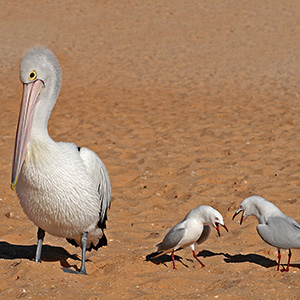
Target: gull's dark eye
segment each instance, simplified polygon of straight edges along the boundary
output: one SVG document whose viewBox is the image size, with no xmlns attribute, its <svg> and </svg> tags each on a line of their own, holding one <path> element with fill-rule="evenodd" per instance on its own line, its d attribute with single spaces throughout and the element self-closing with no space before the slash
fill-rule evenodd
<svg viewBox="0 0 300 300">
<path fill-rule="evenodd" d="M 36 70 L 35 72 L 34 70 L 30 72 L 29 76 L 29 80 L 30 80 L 32 81 L 36 79 L 37 75 Z"/>
</svg>

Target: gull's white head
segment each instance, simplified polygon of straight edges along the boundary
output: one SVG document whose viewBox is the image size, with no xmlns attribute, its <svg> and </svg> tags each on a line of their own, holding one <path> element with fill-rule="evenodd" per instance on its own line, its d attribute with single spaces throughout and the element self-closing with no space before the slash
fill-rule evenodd
<svg viewBox="0 0 300 300">
<path fill-rule="evenodd" d="M 50 114 L 56 102 L 60 90 L 61 80 L 61 70 L 58 61 L 54 55 L 50 50 L 44 48 L 36 47 L 29 51 L 24 57 L 20 66 L 20 79 L 23 84 L 23 93 L 16 136 L 13 164 L 12 173 L 12 179 L 11 186 L 13 190 L 16 186 L 19 174 L 24 161 L 28 142 L 33 131 L 41 135 L 48 135 L 47 126 Z"/>
<path fill-rule="evenodd" d="M 219 225 L 223 226 L 226 230 L 228 233 L 228 229 L 224 223 L 222 215 L 216 210 L 210 206 L 204 205 L 200 205 L 202 206 L 197 207 L 190 212 L 186 217 L 187 218 L 192 217 L 197 218 L 201 220 L 205 223 L 212 225 L 217 231 L 219 236 L 220 236 L 220 232 Z"/>
<path fill-rule="evenodd" d="M 242 201 L 239 206 L 239 207 L 233 216 L 233 219 L 240 213 L 242 212 L 240 223 L 241 225 L 245 217 L 252 215 L 256 217 L 260 223 L 264 223 L 265 218 L 266 218 L 272 215 L 276 215 L 281 214 L 281 211 L 272 203 L 262 197 L 258 196 L 250 196 Z"/>
</svg>

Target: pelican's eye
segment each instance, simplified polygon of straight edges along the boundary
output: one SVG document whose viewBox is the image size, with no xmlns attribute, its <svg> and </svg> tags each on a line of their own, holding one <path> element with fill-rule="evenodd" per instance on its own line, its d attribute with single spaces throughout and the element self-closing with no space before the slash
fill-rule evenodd
<svg viewBox="0 0 300 300">
<path fill-rule="evenodd" d="M 29 76 L 29 80 L 32 81 L 36 79 L 37 75 L 36 70 L 35 72 L 34 70 L 30 72 Z"/>
</svg>

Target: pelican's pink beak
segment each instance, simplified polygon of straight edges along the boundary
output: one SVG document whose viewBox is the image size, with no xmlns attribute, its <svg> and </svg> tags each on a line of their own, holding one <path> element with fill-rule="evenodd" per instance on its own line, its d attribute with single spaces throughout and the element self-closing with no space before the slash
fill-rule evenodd
<svg viewBox="0 0 300 300">
<path fill-rule="evenodd" d="M 19 174 L 21 170 L 24 160 L 27 148 L 27 145 L 32 124 L 34 109 L 35 106 L 42 87 L 43 87 L 43 83 L 41 80 L 37 80 L 31 83 L 23 83 L 23 93 L 16 134 L 14 153 L 12 168 L 12 175 L 11 186 L 12 190 L 14 190 L 18 180 Z"/>
</svg>

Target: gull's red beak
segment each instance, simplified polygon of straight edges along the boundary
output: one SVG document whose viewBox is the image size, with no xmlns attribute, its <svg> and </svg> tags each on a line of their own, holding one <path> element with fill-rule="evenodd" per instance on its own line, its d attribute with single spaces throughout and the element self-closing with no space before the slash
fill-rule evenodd
<svg viewBox="0 0 300 300">
<path fill-rule="evenodd" d="M 225 228 L 225 229 L 228 233 L 228 230 L 225 224 L 223 225 L 219 223 L 216 222 L 215 225 L 217 231 L 219 236 L 220 236 L 220 232 L 219 225 L 220 225 Z"/>
<path fill-rule="evenodd" d="M 242 212 L 242 215 L 240 221 L 240 226 L 242 224 L 244 217 L 243 213 L 244 211 L 240 209 L 239 208 L 233 216 L 232 220 L 234 220 L 235 217 L 241 212 Z"/>
</svg>

